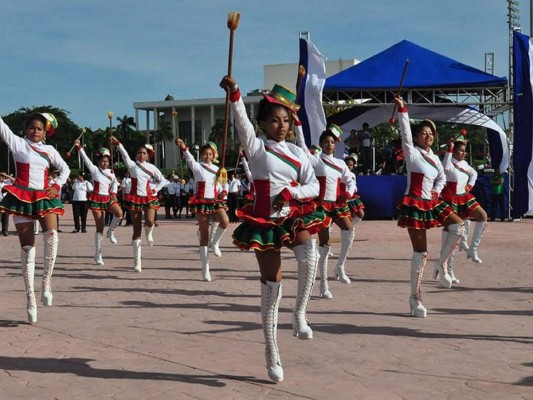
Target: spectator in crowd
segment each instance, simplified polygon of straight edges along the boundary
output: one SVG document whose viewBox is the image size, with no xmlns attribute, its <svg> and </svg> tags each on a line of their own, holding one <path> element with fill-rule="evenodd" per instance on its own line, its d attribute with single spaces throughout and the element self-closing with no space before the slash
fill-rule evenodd
<svg viewBox="0 0 533 400">
<path fill-rule="evenodd" d="M 86 223 L 88 210 L 87 205 L 87 194 L 93 190 L 93 186 L 90 182 L 86 181 L 82 172 L 80 172 L 74 181 L 72 185 L 73 193 L 72 204 L 74 223 L 75 227 L 72 233 L 80 232 L 80 228 L 83 233 L 87 232 L 86 227 Z"/>
<path fill-rule="evenodd" d="M 236 211 L 239 205 L 239 194 L 241 187 L 241 182 L 238 174 L 232 173 L 228 176 L 230 177 L 229 181 L 228 202 L 228 210 L 229 222 L 240 222 L 236 215 Z"/>
<path fill-rule="evenodd" d="M 491 214 L 490 221 L 495 221 L 497 213 L 497 209 L 499 209 L 501 222 L 505 221 L 504 193 L 504 178 L 500 173 L 500 169 L 494 169 L 494 175 L 490 178 L 491 190 Z"/>
<path fill-rule="evenodd" d="M 6 185 L 10 185 L 15 182 L 15 178 L 1 171 L 0 176 L 0 204 L 3 198 L 2 188 Z M 9 214 L 5 212 L 1 212 L 1 231 L 3 236 L 8 236 L 9 222 Z"/>
<path fill-rule="evenodd" d="M 362 126 L 362 130 L 356 134 L 359 141 L 359 148 L 361 156 L 361 161 L 363 165 L 363 174 L 369 174 L 374 169 L 372 163 L 372 158 L 373 138 L 371 133 L 369 130 L 369 125 L 366 121 Z"/>
<path fill-rule="evenodd" d="M 352 129 L 348 138 L 344 141 L 345 145 L 349 151 L 347 152 L 350 154 L 355 154 L 359 155 L 359 150 L 360 152 L 359 146 L 360 144 L 357 132 L 355 129 Z"/>
</svg>

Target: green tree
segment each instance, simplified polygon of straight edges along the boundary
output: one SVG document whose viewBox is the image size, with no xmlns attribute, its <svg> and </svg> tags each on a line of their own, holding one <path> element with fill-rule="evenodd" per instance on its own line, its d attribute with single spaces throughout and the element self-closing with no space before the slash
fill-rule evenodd
<svg viewBox="0 0 533 400">
<path fill-rule="evenodd" d="M 116 118 L 119 123 L 116 128 L 116 135 L 119 140 L 121 140 L 127 137 L 132 134 L 135 130 L 136 126 L 135 121 L 133 117 L 129 117 L 125 114 L 122 118 L 118 117 Z"/>
<path fill-rule="evenodd" d="M 74 141 L 81 134 L 81 128 L 68 117 L 69 112 L 59 108 L 47 105 L 49 106 L 41 106 L 30 108 L 26 107 L 22 107 L 16 111 L 2 117 L 4 121 L 14 133 L 24 137 L 25 133 L 25 124 L 30 115 L 35 112 L 45 112 L 52 113 L 56 118 L 58 122 L 58 127 L 55 131 L 55 135 L 46 140 L 47 144 L 54 146 L 63 157 L 67 163 L 71 168 L 78 167 L 77 157 L 67 157 L 67 153 L 71 147 Z M 11 157 L 0 156 L 0 171 L 8 171 L 8 162 L 11 162 L 10 171 L 14 173 L 14 168 Z M 0 154 L 7 154 L 7 146 L 2 140 L 0 143 Z"/>
</svg>

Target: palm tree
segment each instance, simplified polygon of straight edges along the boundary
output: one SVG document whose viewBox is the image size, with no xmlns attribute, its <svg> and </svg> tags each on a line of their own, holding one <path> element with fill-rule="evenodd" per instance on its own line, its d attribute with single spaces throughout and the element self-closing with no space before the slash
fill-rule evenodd
<svg viewBox="0 0 533 400">
<path fill-rule="evenodd" d="M 154 144 L 157 144 L 157 142 L 161 142 L 161 148 L 160 167 L 164 166 L 165 162 L 165 141 L 172 141 L 174 138 L 174 136 L 171 123 L 162 116 L 158 117 L 158 129 L 154 133 Z"/>
<path fill-rule="evenodd" d="M 116 118 L 119 123 L 116 128 L 116 132 L 118 139 L 122 139 L 128 136 L 129 134 L 133 133 L 136 127 L 135 121 L 133 117 L 129 117 L 125 114 L 122 118 L 118 117 Z"/>
</svg>

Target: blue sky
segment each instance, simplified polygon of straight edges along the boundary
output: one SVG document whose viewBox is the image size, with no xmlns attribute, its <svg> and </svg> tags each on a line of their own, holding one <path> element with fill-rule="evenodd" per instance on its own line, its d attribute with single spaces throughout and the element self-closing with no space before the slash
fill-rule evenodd
<svg viewBox="0 0 533 400">
<path fill-rule="evenodd" d="M 353 58 L 363 60 L 405 39 L 479 69 L 484 69 L 484 52 L 495 52 L 495 75 L 508 76 L 508 54 L 507 1 L 503 0 L 271 0 L 267 1 L 181 0 L 5 0 L 0 3 L 0 73 L 2 77 L 0 88 L 0 115 L 6 115 L 22 107 L 49 105 L 65 109 L 76 124 L 94 129 L 108 126 L 107 111 L 113 111 L 115 116 L 134 116 L 133 102 L 163 100 L 168 93 L 177 99 L 223 97 L 217 84 L 227 68 L 229 30 L 226 26 L 227 12 L 240 11 L 241 19 L 235 37 L 233 75 L 245 91 L 261 87 L 263 82 L 263 65 L 298 62 L 298 31 L 310 31 L 312 41 L 328 59 Z M 529 34 L 529 1 L 521 0 L 520 19 L 523 33 Z"/>
</svg>

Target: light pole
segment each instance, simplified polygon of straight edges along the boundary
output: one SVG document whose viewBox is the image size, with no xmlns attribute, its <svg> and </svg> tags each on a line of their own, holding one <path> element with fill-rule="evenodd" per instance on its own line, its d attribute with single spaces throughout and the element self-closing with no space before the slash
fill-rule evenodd
<svg viewBox="0 0 533 400">
<path fill-rule="evenodd" d="M 175 140 L 179 138 L 179 134 L 178 123 L 177 119 L 179 114 L 176 110 L 172 111 L 172 112 L 174 128 L 174 132 Z M 182 158 L 181 149 L 178 145 L 178 161 L 180 168 L 180 174 L 181 174 L 180 178 L 183 178 L 183 171 Z"/>
<path fill-rule="evenodd" d="M 113 146 L 113 142 L 111 139 L 112 133 L 113 135 L 112 128 L 112 123 L 113 113 L 114 112 L 110 111 L 106 114 L 108 115 L 109 123 L 109 128 L 110 142 L 110 146 L 111 170 L 115 169 L 114 168 L 113 155 L 114 151 Z"/>
</svg>

